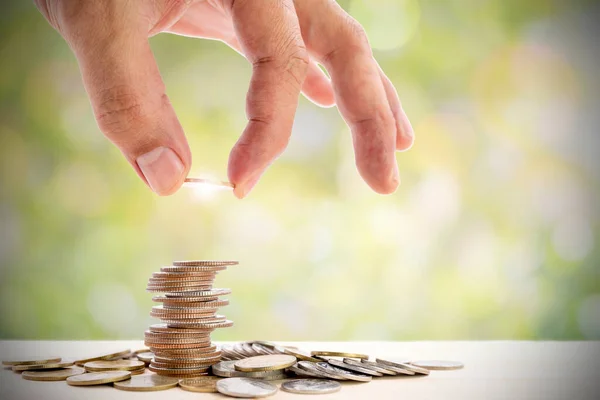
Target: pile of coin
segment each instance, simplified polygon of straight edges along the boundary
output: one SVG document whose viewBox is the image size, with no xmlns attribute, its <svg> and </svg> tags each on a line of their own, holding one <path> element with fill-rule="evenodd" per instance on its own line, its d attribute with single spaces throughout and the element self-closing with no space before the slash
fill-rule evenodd
<svg viewBox="0 0 600 400">
<path fill-rule="evenodd" d="M 216 392 L 233 397 L 267 397 L 280 390 L 302 394 L 320 394 L 336 392 L 342 387 L 339 381 L 368 382 L 382 376 L 426 376 L 432 370 L 449 370 L 463 368 L 463 363 L 452 361 L 416 361 L 382 358 L 371 358 L 367 355 L 353 352 L 325 351 L 306 351 L 297 348 L 264 341 L 253 341 L 221 346 L 222 361 L 214 363 L 203 372 L 204 376 L 188 377 L 159 375 L 147 370 L 144 365 L 150 363 L 150 371 L 155 356 L 145 348 L 134 352 L 127 350 L 67 362 L 59 357 L 27 358 L 3 361 L 4 366 L 9 366 L 28 380 L 49 381 L 66 380 L 70 386 L 87 386 L 111 384 L 117 389 L 132 391 L 156 391 L 179 387 L 184 390 L 195 392 Z M 285 380 L 278 386 L 271 381 Z"/>
<path fill-rule="evenodd" d="M 210 367 L 220 361 L 221 352 L 211 341 L 210 334 L 214 329 L 233 326 L 233 322 L 216 313 L 220 307 L 227 306 L 229 301 L 220 297 L 232 293 L 229 289 L 213 288 L 213 282 L 217 273 L 232 265 L 238 265 L 237 261 L 175 261 L 172 265 L 161 268 L 160 272 L 155 272 L 149 280 L 147 290 L 151 292 L 163 292 L 152 300 L 163 304 L 152 307 L 151 316 L 161 319 L 164 323 L 151 325 L 145 333 L 145 343 L 154 355 L 149 364 L 150 370 L 160 375 L 183 378 L 191 378 L 207 375 Z"/>
</svg>

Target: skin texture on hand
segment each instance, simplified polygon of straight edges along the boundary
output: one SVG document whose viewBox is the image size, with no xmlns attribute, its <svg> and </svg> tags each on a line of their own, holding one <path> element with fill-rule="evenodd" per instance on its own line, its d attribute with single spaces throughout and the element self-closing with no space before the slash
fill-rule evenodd
<svg viewBox="0 0 600 400">
<path fill-rule="evenodd" d="M 228 169 L 229 180 L 235 185 L 234 193 L 240 198 L 245 197 L 268 167 L 285 149 L 289 140 L 300 92 L 317 105 L 326 107 L 337 105 L 342 116 L 351 129 L 358 171 L 372 189 L 381 194 L 393 193 L 400 182 L 394 151 L 409 149 L 413 142 L 413 131 L 400 103 L 395 89 L 375 60 L 363 29 L 333 0 L 95 0 L 34 0 L 39 10 L 68 43 L 78 60 L 84 83 L 100 129 L 121 151 L 143 180 L 159 195 L 171 195 L 181 186 L 191 167 L 191 154 L 185 135 L 168 98 L 147 38 L 162 32 L 222 41 L 240 53 L 252 64 L 253 72 L 248 92 L 246 109 L 248 124 L 230 154 Z M 329 72 L 331 82 L 319 67 L 319 63 Z"/>
</svg>

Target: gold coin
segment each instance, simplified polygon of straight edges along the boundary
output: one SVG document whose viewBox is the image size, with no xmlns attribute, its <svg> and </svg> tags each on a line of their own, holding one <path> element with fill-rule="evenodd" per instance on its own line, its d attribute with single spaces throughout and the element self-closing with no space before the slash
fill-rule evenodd
<svg viewBox="0 0 600 400">
<path fill-rule="evenodd" d="M 156 293 L 160 292 L 167 293 L 182 293 L 192 291 L 206 291 L 211 289 L 213 285 L 201 285 L 186 287 L 161 286 L 152 285 L 154 286 L 147 286 L 146 289 L 147 292 Z"/>
<path fill-rule="evenodd" d="M 215 288 L 208 290 L 195 291 L 175 292 L 171 292 L 164 294 L 168 298 L 192 298 L 213 297 L 227 295 L 231 293 L 231 289 L 225 288 Z"/>
<path fill-rule="evenodd" d="M 291 355 L 297 358 L 298 360 L 314 362 L 320 362 L 321 360 L 311 357 L 310 353 L 307 352 L 303 350 L 298 349 L 294 349 L 287 347 L 283 346 L 283 351 L 284 349 L 285 354 Z"/>
<path fill-rule="evenodd" d="M 206 309 L 206 311 L 202 313 L 158 313 L 151 311 L 150 316 L 161 319 L 165 321 L 172 320 L 186 320 L 208 318 L 213 318 L 217 315 L 214 314 L 219 310 L 217 309 Z"/>
<path fill-rule="evenodd" d="M 57 363 L 61 361 L 61 357 L 26 357 L 18 359 L 10 360 L 5 360 L 1 363 L 6 366 L 27 365 L 38 365 L 52 363 Z"/>
<path fill-rule="evenodd" d="M 35 370 L 56 369 L 70 367 L 75 364 L 72 362 L 61 362 L 57 363 L 51 363 L 35 365 L 16 365 L 12 367 L 12 371 L 22 371 Z"/>
<path fill-rule="evenodd" d="M 239 371 L 245 372 L 266 371 L 284 369 L 296 363 L 296 357 L 289 355 L 265 355 L 261 356 L 257 356 L 235 361 L 234 365 L 235 369 Z"/>
<path fill-rule="evenodd" d="M 464 364 L 460 362 L 455 361 L 433 360 L 429 360 L 425 361 L 416 361 L 408 363 L 410 366 L 423 368 L 429 370 L 454 370 L 463 368 Z"/>
<path fill-rule="evenodd" d="M 207 334 L 210 329 L 202 328 L 204 329 L 194 328 L 179 328 L 171 327 L 166 324 L 154 324 L 150 326 L 150 331 L 157 333 L 161 333 L 165 332 L 170 333 L 202 333 Z"/>
<path fill-rule="evenodd" d="M 177 386 L 179 381 L 178 378 L 156 375 L 146 375 L 133 377 L 129 380 L 114 383 L 114 387 L 121 390 L 142 392 L 147 391 L 157 391 L 166 390 Z"/>
<path fill-rule="evenodd" d="M 84 364 L 86 371 L 97 372 L 107 371 L 114 370 L 122 370 L 129 371 L 139 369 L 144 367 L 144 361 L 124 360 L 118 360 L 116 361 L 95 361 L 89 362 Z"/>
<path fill-rule="evenodd" d="M 169 327 L 176 328 L 188 328 L 207 329 L 211 329 L 224 328 L 233 326 L 233 321 L 229 320 L 218 322 L 214 322 L 200 323 L 202 322 L 194 323 L 185 323 L 180 321 L 176 322 L 174 321 L 167 324 Z"/>
<path fill-rule="evenodd" d="M 84 359 L 78 360 L 74 362 L 77 365 L 81 366 L 86 363 L 91 361 L 102 360 L 106 360 L 114 358 L 121 357 L 130 353 L 131 352 L 128 348 L 127 350 L 125 350 L 113 353 L 101 355 Z"/>
<path fill-rule="evenodd" d="M 204 376 L 208 374 L 208 368 L 167 368 L 155 367 L 151 364 L 149 367 L 150 371 L 154 372 L 158 374 L 168 376 L 191 377 L 200 376 Z"/>
<path fill-rule="evenodd" d="M 238 261 L 226 260 L 228 261 L 216 260 L 188 260 L 186 261 L 174 261 L 173 266 L 181 267 L 184 266 L 192 266 L 196 267 L 205 266 L 227 266 L 238 265 L 239 263 Z"/>
<path fill-rule="evenodd" d="M 64 380 L 71 376 L 78 375 L 85 373 L 84 368 L 78 367 L 70 367 L 68 368 L 63 368 L 55 370 L 41 371 L 24 371 L 21 375 L 23 379 L 35 381 L 59 381 Z"/>
<path fill-rule="evenodd" d="M 155 347 L 156 344 L 160 345 L 171 344 L 196 344 L 200 347 L 206 347 L 210 346 L 210 337 L 205 336 L 199 337 L 189 337 L 184 336 L 180 337 L 145 337 L 145 344 L 151 347 Z"/>
<path fill-rule="evenodd" d="M 211 362 L 208 361 L 203 363 L 198 363 L 194 364 L 192 363 L 184 364 L 164 363 L 156 361 L 153 361 L 150 366 L 154 368 L 173 369 L 202 369 L 207 371 L 210 366 L 220 361 L 218 359 Z"/>
<path fill-rule="evenodd" d="M 220 299 L 216 296 L 208 297 L 168 297 L 165 295 L 160 295 L 152 297 L 152 301 L 164 303 L 162 305 L 180 305 L 184 303 L 187 305 L 190 303 L 205 302 L 213 301 L 217 301 Z"/>
<path fill-rule="evenodd" d="M 152 343 L 146 341 L 145 344 L 149 346 L 154 351 L 152 352 L 158 351 L 161 349 L 167 350 L 172 349 L 187 349 L 192 350 L 206 347 L 206 342 L 194 343 L 158 343 L 154 342 Z"/>
<path fill-rule="evenodd" d="M 69 385 L 76 386 L 85 386 L 105 384 L 125 380 L 130 378 L 132 374 L 128 371 L 107 371 L 103 372 L 98 372 L 86 373 L 78 375 L 68 377 L 66 380 Z"/>
<path fill-rule="evenodd" d="M 210 333 L 205 331 L 200 332 L 196 332 L 192 330 L 189 332 L 185 329 L 174 329 L 170 331 L 153 331 L 149 330 L 145 331 L 145 338 L 152 339 L 159 339 L 163 338 L 167 339 L 172 338 L 205 338 L 210 339 Z M 161 329 L 160 327 L 156 329 Z"/>
<path fill-rule="evenodd" d="M 352 358 L 364 359 L 368 359 L 370 357 L 368 355 L 357 353 L 338 352 L 336 351 L 312 351 L 311 356 L 335 357 Z"/>
<path fill-rule="evenodd" d="M 185 318 L 183 317 L 179 318 L 175 318 L 164 316 L 161 318 L 164 323 L 171 324 L 178 324 L 185 327 L 185 326 L 189 325 L 193 326 L 199 324 L 216 323 L 223 322 L 227 319 L 222 315 L 209 315 L 205 314 L 197 317 L 191 318 Z"/>
<path fill-rule="evenodd" d="M 216 272 L 225 270 L 228 266 L 222 266 L 219 265 L 215 266 L 165 266 L 161 268 L 161 272 L 183 273 L 206 272 Z"/>
<path fill-rule="evenodd" d="M 135 375 L 139 375 L 144 374 L 146 370 L 144 364 L 144 367 L 137 369 L 128 371 L 130 372 L 132 376 Z"/>
<path fill-rule="evenodd" d="M 183 379 L 179 381 L 179 386 L 183 389 L 191 392 L 212 393 L 217 393 L 216 384 L 221 378 L 213 376 L 205 376 L 207 377 L 191 378 Z"/>
<path fill-rule="evenodd" d="M 147 348 L 142 348 L 144 349 L 139 349 L 132 352 L 133 354 L 137 355 L 141 353 L 145 353 L 149 352 L 149 349 Z"/>
<path fill-rule="evenodd" d="M 213 282 L 216 276 L 216 273 L 210 273 L 210 275 L 202 276 L 185 276 L 188 274 L 179 274 L 184 276 L 183 277 L 171 278 L 161 277 L 163 278 L 157 278 L 153 277 L 149 278 L 148 283 L 153 284 L 178 285 L 192 285 L 198 283 L 208 283 Z"/>
<path fill-rule="evenodd" d="M 183 364 L 190 363 L 195 364 L 205 362 L 208 360 L 212 360 L 221 356 L 221 351 L 214 351 L 209 353 L 197 354 L 182 356 L 178 356 L 172 355 L 168 356 L 156 355 L 155 356 L 154 360 L 158 362 L 169 363 Z"/>
<path fill-rule="evenodd" d="M 155 356 L 161 357 L 172 358 L 196 358 L 201 357 L 208 353 L 213 352 L 216 350 L 214 347 L 207 347 L 209 348 L 187 349 L 155 349 L 154 352 Z"/>
<path fill-rule="evenodd" d="M 209 277 L 213 278 L 216 276 L 216 272 L 206 271 L 196 271 L 194 272 L 154 272 L 151 279 L 181 280 L 185 281 L 190 279 L 194 280 L 197 279 L 204 279 L 205 277 Z"/>
</svg>

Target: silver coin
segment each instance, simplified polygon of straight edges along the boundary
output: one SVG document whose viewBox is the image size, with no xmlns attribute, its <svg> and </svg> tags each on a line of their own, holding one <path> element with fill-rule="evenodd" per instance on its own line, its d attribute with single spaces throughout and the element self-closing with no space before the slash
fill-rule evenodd
<svg viewBox="0 0 600 400">
<path fill-rule="evenodd" d="M 275 351 L 269 348 L 258 343 L 252 343 L 251 346 L 254 351 L 260 355 L 268 355 L 277 354 Z"/>
<path fill-rule="evenodd" d="M 359 361 L 352 359 L 345 358 L 344 361 L 350 364 L 354 364 L 357 363 L 357 365 L 365 367 L 381 373 L 385 375 L 389 375 L 394 376 L 399 373 L 384 367 L 384 366 L 373 361 L 365 360 L 364 359 Z"/>
<path fill-rule="evenodd" d="M 372 380 L 372 377 L 368 375 L 365 375 L 343 369 L 330 364 L 327 362 L 320 362 L 316 364 L 316 368 L 320 371 L 329 373 L 335 375 L 340 376 L 348 380 L 363 382 L 368 382 Z"/>
<path fill-rule="evenodd" d="M 429 375 L 429 370 L 419 367 L 408 364 L 406 360 L 382 359 L 376 358 L 377 363 L 383 364 L 387 369 L 388 367 L 394 371 L 410 375 L 412 372 L 412 375 L 417 374 Z"/>
<path fill-rule="evenodd" d="M 211 369 L 214 375 L 222 377 L 241 377 L 262 379 L 269 378 L 281 379 L 285 377 L 285 375 L 281 370 L 269 371 L 264 371 L 244 372 L 235 370 L 234 363 L 235 365 L 236 359 L 231 361 L 222 361 L 216 364 L 212 365 Z"/>
<path fill-rule="evenodd" d="M 218 392 L 228 396 L 243 398 L 256 398 L 267 397 L 275 394 L 278 390 L 276 386 L 262 380 L 246 378 L 228 378 L 218 381 L 216 387 Z"/>
<path fill-rule="evenodd" d="M 464 364 L 460 362 L 455 361 L 433 360 L 427 360 L 425 361 L 418 361 L 410 362 L 409 365 L 418 367 L 423 368 L 429 370 L 454 370 L 463 368 Z"/>
<path fill-rule="evenodd" d="M 300 377 L 321 378 L 325 377 L 324 376 L 324 375 L 313 372 L 299 368 L 297 364 L 287 368 L 286 371 L 291 372 Z"/>
<path fill-rule="evenodd" d="M 383 374 L 369 369 L 359 365 L 355 365 L 338 360 L 333 359 L 328 361 L 328 363 L 334 366 L 344 369 L 356 372 L 367 375 L 378 377 L 383 376 Z"/>
<path fill-rule="evenodd" d="M 338 392 L 341 388 L 341 384 L 338 382 L 330 380 L 316 379 L 299 379 L 297 380 L 293 380 L 282 383 L 281 389 L 288 392 L 300 394 L 324 394 Z"/>
<path fill-rule="evenodd" d="M 302 370 L 306 371 L 318 377 L 330 379 L 343 380 L 348 380 L 345 377 L 335 374 L 330 371 L 322 370 L 317 368 L 317 363 L 312 362 L 308 361 L 299 361 L 296 365 Z"/>
</svg>

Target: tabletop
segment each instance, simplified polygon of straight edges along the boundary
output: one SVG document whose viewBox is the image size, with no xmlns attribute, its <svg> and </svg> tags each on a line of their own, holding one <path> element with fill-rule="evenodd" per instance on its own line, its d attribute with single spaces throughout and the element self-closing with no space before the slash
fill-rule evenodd
<svg viewBox="0 0 600 400">
<path fill-rule="evenodd" d="M 414 360 L 452 360 L 464 362 L 465 368 L 452 371 L 432 371 L 429 376 L 413 377 L 382 377 L 367 383 L 343 383 L 340 392 L 318 396 L 324 399 L 449 399 L 512 399 L 600 399 L 600 342 L 498 341 L 442 341 L 438 342 L 281 342 L 285 345 L 293 345 L 306 350 L 334 350 L 365 353 L 372 357 L 407 358 Z M 109 385 L 90 387 L 72 387 L 63 382 L 45 382 L 27 381 L 11 370 L 4 368 L 0 371 L 0 400 L 39 399 L 57 400 L 82 399 L 167 399 L 171 400 L 188 399 L 226 399 L 221 394 L 191 393 L 178 388 L 157 392 L 128 392 L 115 389 Z M 60 356 L 64 358 L 78 358 L 106 352 L 144 348 L 143 341 L 0 341 L 0 360 L 22 356 L 35 355 Z M 280 390 L 269 399 L 298 399 L 305 395 L 287 393 Z"/>
</svg>

